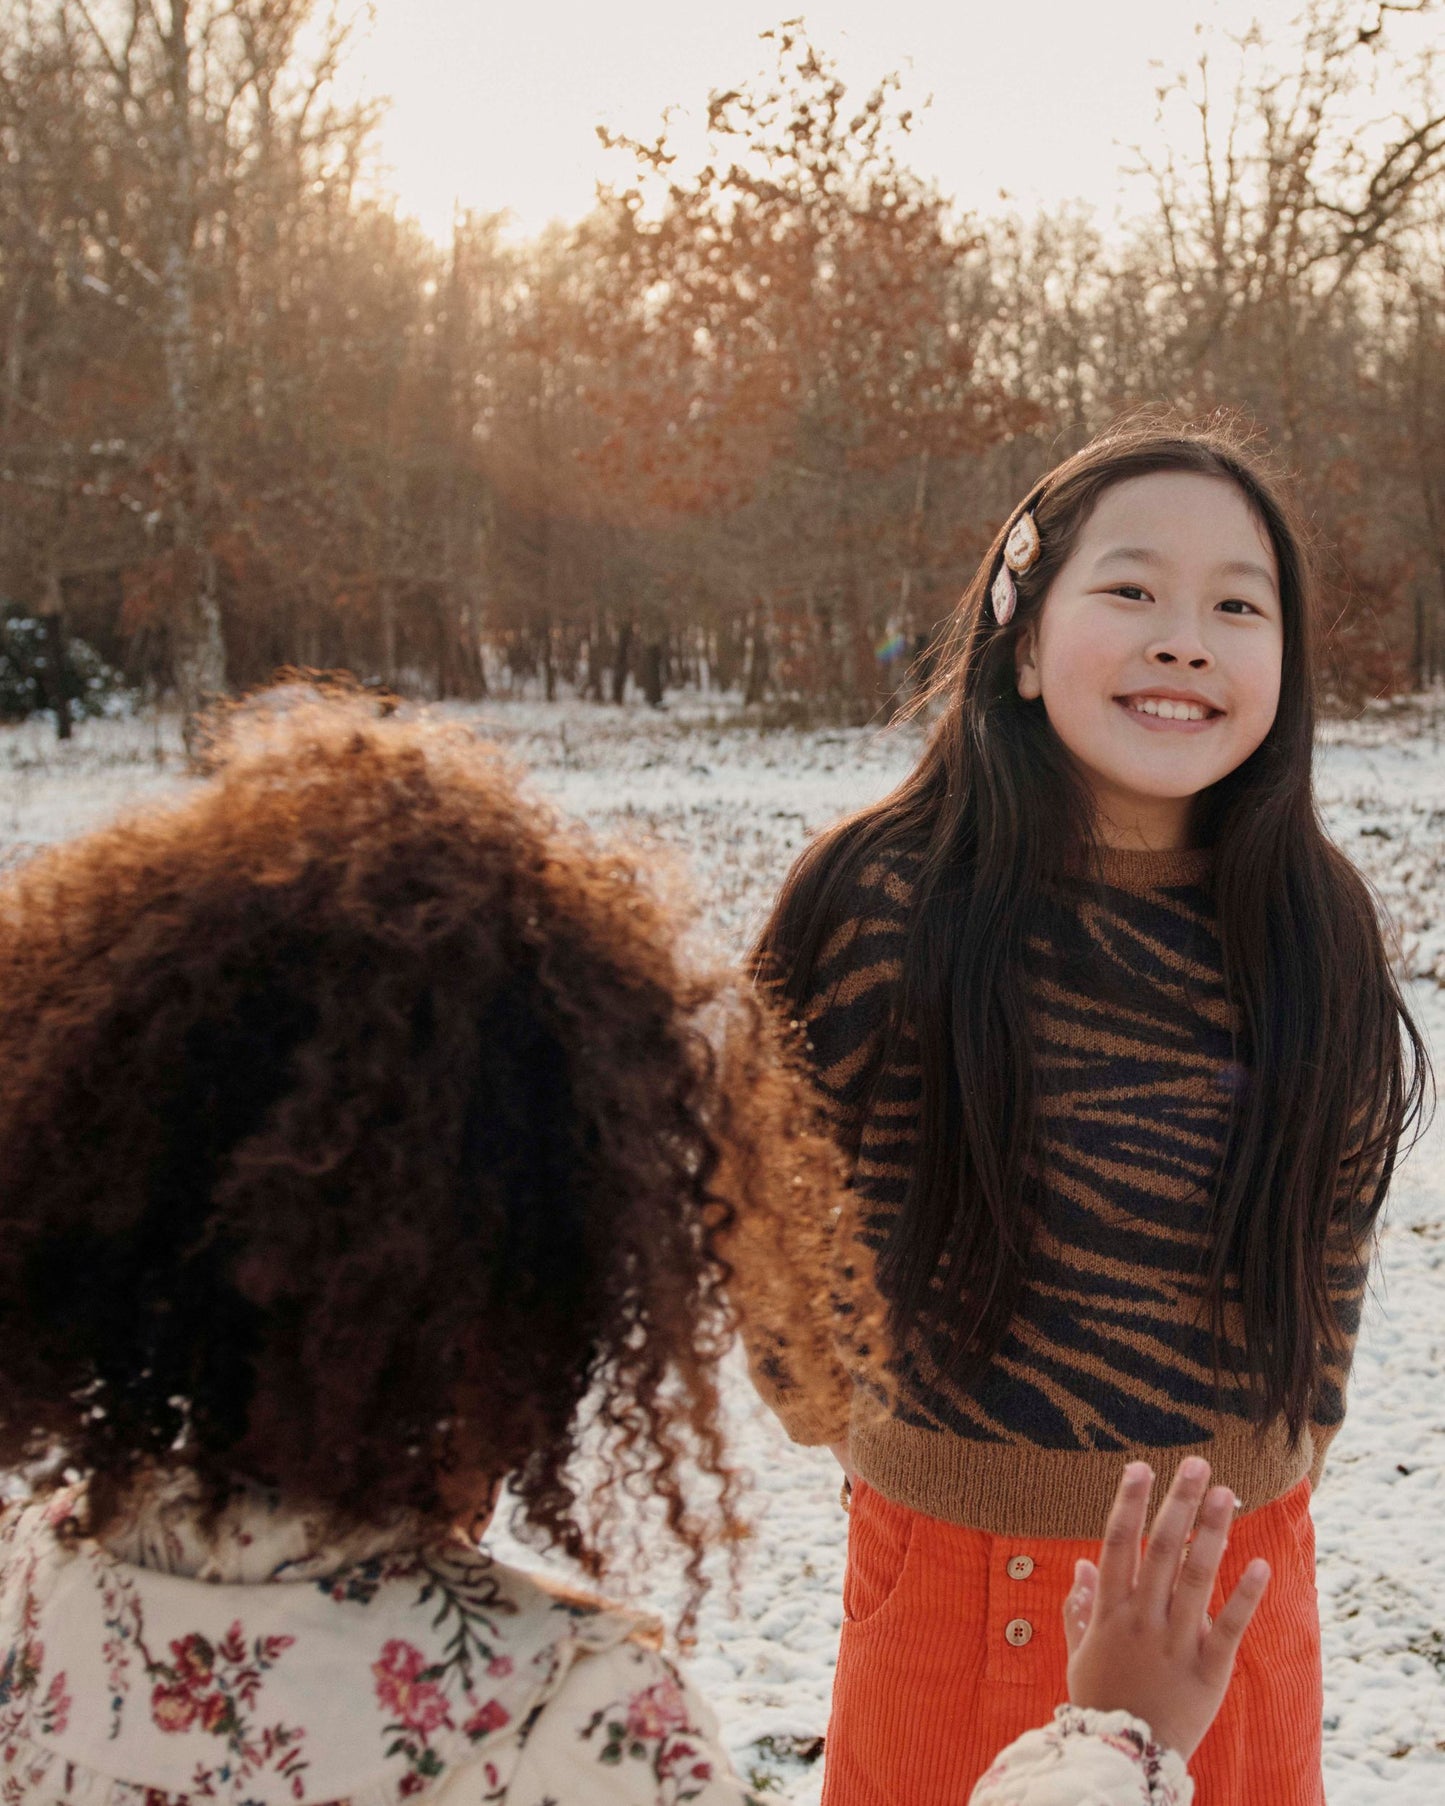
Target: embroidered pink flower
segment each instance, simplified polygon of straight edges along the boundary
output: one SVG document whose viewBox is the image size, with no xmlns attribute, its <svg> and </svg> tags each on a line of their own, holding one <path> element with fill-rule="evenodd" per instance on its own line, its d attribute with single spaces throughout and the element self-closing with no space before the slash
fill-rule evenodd
<svg viewBox="0 0 1445 1806">
<path fill-rule="evenodd" d="M 450 1724 L 450 1714 L 446 1698 L 434 1681 L 422 1678 L 426 1669 L 426 1659 L 416 1646 L 400 1639 L 390 1639 L 384 1645 L 380 1657 L 372 1666 L 378 1700 L 401 1724 L 425 1736 L 441 1726 Z"/>
<path fill-rule="evenodd" d="M 681 1690 L 676 1681 L 669 1676 L 646 1690 L 633 1696 L 627 1707 L 627 1731 L 631 1737 L 644 1740 L 661 1740 L 673 1732 L 688 1729 L 688 1714 Z"/>
<path fill-rule="evenodd" d="M 151 1710 L 153 1722 L 163 1732 L 169 1734 L 181 1733 L 189 1729 L 199 1714 L 199 1702 L 188 1688 L 158 1683 L 152 1691 Z"/>
<path fill-rule="evenodd" d="M 55 1674 L 49 1685 L 41 1711 L 41 1722 L 47 1733 L 54 1735 L 66 1731 L 72 1701 L 66 1687 L 66 1676 L 64 1670 Z"/>
<path fill-rule="evenodd" d="M 510 1715 L 500 1702 L 494 1699 L 484 1703 L 463 1725 L 463 1731 L 469 1738 L 478 1739 L 506 1725 L 510 1720 Z"/>
<path fill-rule="evenodd" d="M 705 1780 L 711 1776 L 710 1765 L 703 1761 L 690 1768 L 698 1752 L 694 1745 L 684 1740 L 665 1743 L 659 1750 L 654 1770 L 660 1778 L 676 1776 L 683 1778 L 682 1771 L 696 1779 Z"/>
<path fill-rule="evenodd" d="M 199 1702 L 201 1728 L 208 1733 L 215 1733 L 229 1716 L 229 1703 L 225 1695 L 219 1692 L 213 1692 L 202 1697 Z"/>
<path fill-rule="evenodd" d="M 514 1665 L 510 1657 L 504 1655 L 492 1658 L 489 1662 L 487 1668 L 488 1675 L 495 1678 L 504 1678 L 509 1676 L 513 1673 Z"/>
<path fill-rule="evenodd" d="M 194 1633 L 182 1639 L 171 1643 L 172 1666 L 176 1685 L 187 1689 L 210 1686 L 214 1672 L 214 1652 L 210 1644 L 202 1637 Z"/>
<path fill-rule="evenodd" d="M 671 1779 L 681 1783 L 690 1779 L 700 1782 L 708 1782 L 713 1776 L 711 1763 L 701 1758 L 701 1753 L 693 1742 L 682 1740 L 663 1744 L 659 1749 L 655 1764 L 655 1772 L 659 1779 Z"/>
</svg>

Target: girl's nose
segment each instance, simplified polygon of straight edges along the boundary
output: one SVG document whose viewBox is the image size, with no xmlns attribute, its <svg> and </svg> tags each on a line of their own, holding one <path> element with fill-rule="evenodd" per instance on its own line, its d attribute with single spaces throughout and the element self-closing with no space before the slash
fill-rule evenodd
<svg viewBox="0 0 1445 1806">
<path fill-rule="evenodd" d="M 1196 640 L 1192 641 L 1181 636 L 1158 644 L 1150 648 L 1147 655 L 1150 660 L 1165 665 L 1182 665 L 1194 670 L 1205 670 L 1213 663 L 1211 653 Z"/>
</svg>

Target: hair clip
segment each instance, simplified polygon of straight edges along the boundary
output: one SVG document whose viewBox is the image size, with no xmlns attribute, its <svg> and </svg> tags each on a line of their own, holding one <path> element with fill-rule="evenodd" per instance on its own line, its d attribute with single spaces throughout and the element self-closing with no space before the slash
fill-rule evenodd
<svg viewBox="0 0 1445 1806">
<path fill-rule="evenodd" d="M 1031 513 L 1025 512 L 1016 521 L 1005 542 L 1003 553 L 1005 565 L 1015 574 L 1025 574 L 1037 561 L 1041 552 L 1041 543 L 1037 526 Z"/>
<path fill-rule="evenodd" d="M 994 617 L 998 626 L 1006 625 L 1013 616 L 1017 600 L 1015 575 L 1027 572 L 1037 561 L 1041 553 L 1041 540 L 1031 512 L 1025 512 L 1017 519 L 1005 540 L 1002 565 L 991 587 L 990 596 Z"/>
</svg>

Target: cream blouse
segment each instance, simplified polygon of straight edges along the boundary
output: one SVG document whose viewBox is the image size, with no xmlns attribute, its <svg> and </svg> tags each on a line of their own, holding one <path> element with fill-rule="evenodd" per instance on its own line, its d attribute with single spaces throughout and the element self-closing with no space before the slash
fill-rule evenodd
<svg viewBox="0 0 1445 1806">
<path fill-rule="evenodd" d="M 555 1593 L 458 1537 L 425 1549 L 390 1546 L 395 1539 L 372 1535 L 325 1547 L 304 1519 L 253 1496 L 203 1536 L 184 1484 L 156 1498 L 106 1546 L 56 1534 L 76 1505 L 74 1493 L 8 1512 L 0 1523 L 0 1794 L 6 1806 L 162 1806 L 210 1799 L 238 1806 L 394 1806 L 426 1796 L 438 1806 L 557 1806 L 568 1801 L 610 1806 L 758 1806 L 732 1772 L 710 1711 L 654 1644 L 658 1626 L 644 1617 Z"/>
<path fill-rule="evenodd" d="M 158 1487 L 120 1532 L 102 1543 L 61 1534 L 79 1502 L 74 1491 L 0 1515 L 0 1806 L 393 1806 L 425 1799 L 429 1806 L 763 1806 L 733 1774 L 710 1709 L 658 1648 L 655 1620 L 555 1591 L 458 1537 L 422 1547 L 403 1531 L 327 1541 L 307 1519 L 256 1493 L 230 1507 L 204 1532 L 186 1482 Z M 1137 1720 L 1065 1710 L 1009 1747 L 974 1791 L 970 1806 L 1189 1806 L 1193 1790 L 1176 1755 L 1155 1751 Z"/>
</svg>

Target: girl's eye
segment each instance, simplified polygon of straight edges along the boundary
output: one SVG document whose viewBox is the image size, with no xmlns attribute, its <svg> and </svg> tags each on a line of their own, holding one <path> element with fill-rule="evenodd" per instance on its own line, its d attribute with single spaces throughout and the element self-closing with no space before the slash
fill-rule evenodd
<svg viewBox="0 0 1445 1806">
<path fill-rule="evenodd" d="M 1260 612 L 1254 605 L 1241 598 L 1229 598 L 1222 602 L 1219 606 L 1226 609 L 1248 610 L 1254 613 Z"/>
<path fill-rule="evenodd" d="M 1141 586 L 1130 584 L 1114 585 L 1111 593 L 1123 596 L 1127 599 L 1149 599 L 1148 594 Z"/>
</svg>

